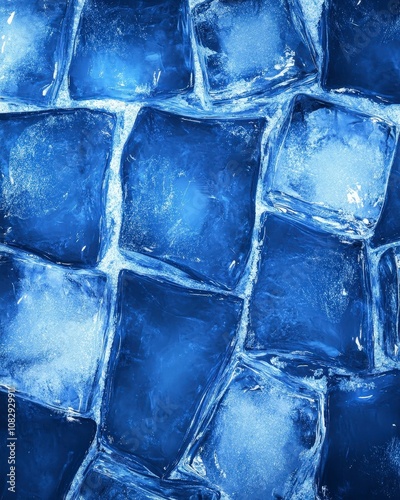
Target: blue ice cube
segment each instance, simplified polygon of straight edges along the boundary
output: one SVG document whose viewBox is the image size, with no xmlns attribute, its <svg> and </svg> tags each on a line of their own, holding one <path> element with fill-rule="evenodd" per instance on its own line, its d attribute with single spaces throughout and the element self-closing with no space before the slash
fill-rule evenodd
<svg viewBox="0 0 400 500">
<path fill-rule="evenodd" d="M 260 144 L 264 123 L 262 119 L 230 120 L 197 119 L 176 115 L 150 108 L 144 108 L 140 113 L 124 151 L 122 160 L 123 204 L 123 220 L 120 241 L 121 247 L 125 250 L 143 253 L 176 265 L 196 277 L 231 288 L 236 285 L 246 264 L 250 248 L 255 212 L 254 201 L 260 158 Z"/>
<path fill-rule="evenodd" d="M 400 358 L 400 327 L 399 318 L 400 298 L 399 294 L 400 286 L 400 247 L 389 248 L 381 257 L 378 265 L 379 285 L 379 294 L 375 294 L 376 303 L 379 322 L 379 330 L 380 342 L 385 354 L 397 362 Z"/>
<path fill-rule="evenodd" d="M 322 22 L 324 51 L 322 75 L 322 84 L 325 89 L 332 90 L 355 92 L 374 98 L 379 98 L 386 102 L 400 103 L 400 3 L 396 0 L 327 0 Z"/>
<path fill-rule="evenodd" d="M 70 407 L 77 411 L 85 412 L 90 405 L 91 396 L 97 380 L 98 363 L 102 359 L 105 330 L 108 314 L 108 296 L 105 277 L 99 273 L 75 270 L 20 258 L 0 252 L 0 308 L 2 312 L 0 316 L 0 383 L 15 386 L 18 390 L 40 401 L 54 406 L 66 408 Z"/>
<path fill-rule="evenodd" d="M 300 81 L 314 76 L 316 72 L 312 47 L 302 21 L 302 13 L 298 0 L 209 0 L 194 8 L 194 18 L 195 30 L 205 81 L 211 96 L 216 99 L 226 99 L 254 94 L 275 92 Z"/>
<path fill-rule="evenodd" d="M 0 241 L 37 252 L 58 262 L 89 265 L 96 265 L 100 248 L 100 225 L 103 215 L 103 195 L 104 172 L 109 160 L 114 122 L 112 115 L 82 109 L 72 110 L 0 115 Z"/>
<path fill-rule="evenodd" d="M 338 378 L 331 386 L 326 407 L 326 419 L 327 431 L 322 455 L 319 479 L 319 492 L 322 499 L 338 499 L 342 500 L 365 499 L 394 500 L 398 498 L 400 489 L 400 470 L 399 466 L 400 448 L 400 373 L 396 371 L 352 381 Z"/>
<path fill-rule="evenodd" d="M 346 240 L 327 233 L 319 232 L 288 220 L 274 216 L 268 216 L 263 227 L 261 260 L 259 264 L 259 273 L 251 299 L 250 312 L 250 330 L 246 344 L 249 349 L 265 349 L 278 352 L 294 353 L 302 350 L 310 357 L 314 357 L 326 363 L 343 365 L 350 369 L 359 369 L 367 367 L 369 343 L 368 302 L 365 276 L 366 258 L 364 244 L 359 241 Z"/>
<path fill-rule="evenodd" d="M 205 393 L 229 354 L 241 310 L 241 299 L 216 294 L 185 289 L 173 284 L 158 282 L 123 270 L 119 282 L 118 329 L 114 344 L 105 407 L 104 436 L 106 443 L 113 448 L 132 455 L 157 474 L 164 472 L 176 459 Z"/>
<path fill-rule="evenodd" d="M 316 469 L 316 454 L 320 438 L 318 428 L 318 418 L 320 405 L 318 397 L 303 387 L 297 387 L 288 380 L 284 383 L 277 379 L 251 366 L 242 366 L 238 372 L 218 405 L 214 415 L 204 430 L 204 435 L 191 451 L 189 455 L 187 468 L 194 470 L 211 484 L 219 488 L 224 494 L 222 498 L 263 500 L 269 498 L 295 498 L 290 494 L 296 491 L 300 498 L 314 498 L 312 485 Z"/>
<path fill-rule="evenodd" d="M 400 144 L 398 144 L 396 151 L 392 168 L 389 177 L 385 200 L 381 214 L 375 228 L 371 243 L 373 247 L 378 247 L 378 246 L 400 241 L 400 219 L 398 216 L 400 209 L 400 199 L 399 195 L 400 191 Z"/>
<path fill-rule="evenodd" d="M 111 458 L 104 454 L 99 454 L 91 464 L 86 472 L 80 489 L 75 498 L 81 500 L 115 499 L 156 500 L 160 500 L 168 498 L 170 500 L 217 500 L 219 497 L 217 493 L 206 487 L 187 483 L 183 481 L 171 481 L 165 480 L 161 481 L 153 477 L 147 476 L 141 476 L 135 473 L 114 456 Z"/>
<path fill-rule="evenodd" d="M 85 4 L 80 22 L 72 61 L 69 72 L 70 92 L 73 99 L 104 98 L 131 99 L 161 94 L 178 93 L 193 87 L 193 66 L 189 31 L 188 8 L 186 0 L 92 0 L 88 0 Z"/>
<path fill-rule="evenodd" d="M 0 3 L 0 98 L 4 97 L 11 100 L 20 100 L 38 105 L 44 105 L 51 101 L 56 95 L 62 74 L 65 42 L 64 38 L 68 23 L 69 17 L 67 13 L 68 0 L 52 0 L 49 4 L 48 0 L 5 0 Z"/>
<path fill-rule="evenodd" d="M 378 220 L 383 204 L 391 165 L 395 148 L 395 133 L 392 127 L 377 118 L 354 112 L 342 107 L 303 95 L 299 95 L 293 101 L 290 113 L 280 133 L 280 139 L 271 148 L 270 162 L 266 182 L 266 199 L 276 207 L 289 211 L 298 218 L 306 217 L 313 222 L 318 221 L 335 229 L 352 233 L 369 234 Z"/>
<path fill-rule="evenodd" d="M 85 456 L 94 438 L 96 430 L 96 423 L 89 419 L 68 416 L 53 409 L 46 408 L 17 396 L 10 398 L 6 392 L 0 391 L 0 471 L 0 497 L 5 500 L 16 499 L 30 499 L 51 500 L 65 498 L 73 479 Z M 15 435 L 10 438 L 10 430 L 7 413 L 8 409 L 15 410 L 14 416 L 16 424 Z M 7 483 L 7 476 L 10 472 L 10 467 L 15 467 L 15 493 L 9 490 L 11 485 Z M 12 442 L 15 446 L 14 451 L 16 455 L 12 454 Z M 15 464 L 9 462 L 15 457 Z"/>
</svg>

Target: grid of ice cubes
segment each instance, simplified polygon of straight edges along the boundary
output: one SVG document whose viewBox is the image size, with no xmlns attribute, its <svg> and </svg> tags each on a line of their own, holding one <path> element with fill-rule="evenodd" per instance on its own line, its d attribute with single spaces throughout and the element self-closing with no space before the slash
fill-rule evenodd
<svg viewBox="0 0 400 500">
<path fill-rule="evenodd" d="M 281 499 L 294 500 L 397 499 L 400 489 L 400 218 L 400 108 L 400 1 L 394 0 L 66 0 L 4 0 L 0 10 L 0 498 L 56 499 Z M 8 489 L 8 454 L 16 442 L 17 494 Z M 16 430 L 11 440 L 6 414 L 10 393 L 15 400 Z"/>
</svg>

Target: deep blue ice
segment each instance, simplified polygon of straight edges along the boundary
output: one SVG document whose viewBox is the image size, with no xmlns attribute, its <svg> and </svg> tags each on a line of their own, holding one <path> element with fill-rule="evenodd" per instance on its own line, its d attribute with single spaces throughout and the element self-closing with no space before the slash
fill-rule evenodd
<svg viewBox="0 0 400 500">
<path fill-rule="evenodd" d="M 109 382 L 105 399 L 103 432 L 105 441 L 113 448 L 135 456 L 141 462 L 159 475 L 172 464 L 177 457 L 195 414 L 208 387 L 226 360 L 236 331 L 241 308 L 241 300 L 216 294 L 191 290 L 141 277 L 124 270 L 120 275 L 119 286 L 118 329 L 113 348 L 108 378 Z"/>
<path fill-rule="evenodd" d="M 382 334 L 382 346 L 385 354 L 397 361 L 399 358 L 400 336 L 399 311 L 400 307 L 400 298 L 399 294 L 400 286 L 400 275 L 399 271 L 400 263 L 400 247 L 387 249 L 380 258 L 378 267 L 379 285 L 379 293 L 375 297 L 377 303 L 379 324 Z"/>
<path fill-rule="evenodd" d="M 329 365 L 339 364 L 351 370 L 367 368 L 368 364 L 366 349 L 369 345 L 368 300 L 365 275 L 365 251 L 363 242 L 346 240 L 327 233 L 315 231 L 305 226 L 271 215 L 266 218 L 263 229 L 262 247 L 258 278 L 251 298 L 250 309 L 250 330 L 246 345 L 250 349 L 263 349 L 288 353 L 302 352 L 309 358 L 314 358 Z"/>
<path fill-rule="evenodd" d="M 81 265 L 95 265 L 99 258 L 101 221 L 104 216 L 104 202 L 103 183 L 111 152 L 114 118 L 109 114 L 81 109 L 61 111 L 49 111 L 37 113 L 0 114 L 1 148 L 0 155 L 0 241 L 36 252 L 57 262 Z"/>
<path fill-rule="evenodd" d="M 318 421 L 319 403 L 315 395 L 304 390 L 281 382 L 252 368 L 244 366 L 238 372 L 218 405 L 216 412 L 207 427 L 191 458 L 191 465 L 206 479 L 218 487 L 224 494 L 223 498 L 262 500 L 269 498 L 292 498 L 293 487 L 298 483 L 297 492 L 300 498 L 311 498 L 313 477 L 316 471 L 308 464 L 312 462 L 319 437 L 318 432 Z"/>
<path fill-rule="evenodd" d="M 342 91 L 346 89 L 352 93 L 356 91 L 363 95 L 373 98 L 378 98 L 391 103 L 400 103 L 400 3 L 396 0 L 329 0 L 326 4 L 326 8 L 322 23 L 324 52 L 322 74 L 322 84 L 325 89 Z"/>
<path fill-rule="evenodd" d="M 59 81 L 63 67 L 62 59 L 65 51 L 65 40 L 63 35 L 68 20 L 66 15 L 68 0 L 63 0 L 4 0 L 0 4 L 0 98 L 6 98 L 12 101 L 23 101 L 40 105 L 46 104 L 53 99 L 58 89 Z"/>
<path fill-rule="evenodd" d="M 193 65 L 189 29 L 188 8 L 186 0 L 95 0 L 87 0 L 85 4 L 79 27 L 72 61 L 69 72 L 70 92 L 73 99 L 99 98 L 132 99 L 157 95 L 178 93 L 193 87 Z"/>
<path fill-rule="evenodd" d="M 331 384 L 326 405 L 326 416 L 327 432 L 321 462 L 319 478 L 319 491 L 323 499 L 351 500 L 358 499 L 392 500 L 397 498 L 400 490 L 400 374 L 398 371 L 349 381 L 345 377 L 339 378 Z"/>
<path fill-rule="evenodd" d="M 299 95 L 294 100 L 288 117 L 282 129 L 280 138 L 271 148 L 270 162 L 266 183 L 266 197 L 273 204 L 284 209 L 288 209 L 298 217 L 308 217 L 314 224 L 316 219 L 334 229 L 344 230 L 350 233 L 366 234 L 371 231 L 378 219 L 384 202 L 387 184 L 395 147 L 395 129 L 378 118 L 354 112 L 345 108 L 304 95 Z"/>
<path fill-rule="evenodd" d="M 15 441 L 9 439 L 7 417 L 8 400 L 6 392 L 0 391 L 0 439 L 1 443 L 0 452 L 0 497 L 5 500 L 17 499 L 50 500 L 65 498 L 75 474 L 80 466 L 94 438 L 96 430 L 96 423 L 89 419 L 69 417 L 62 413 L 41 406 L 23 399 L 18 396 L 15 399 L 16 439 L 15 443 L 16 447 L 15 453 L 16 493 L 8 491 L 7 474 L 12 464 L 8 463 L 11 448 L 7 446 Z"/>
<path fill-rule="evenodd" d="M 221 120 L 188 118 L 145 107 L 140 113 L 124 151 L 122 163 L 123 203 L 123 219 L 120 240 L 122 249 L 143 253 L 176 265 L 196 277 L 231 288 L 236 285 L 246 264 L 250 248 L 255 212 L 254 200 L 260 160 L 260 144 L 264 120 Z"/>
<path fill-rule="evenodd" d="M 297 0 L 211 0 L 200 4 L 194 10 L 194 23 L 200 59 L 203 69 L 205 82 L 212 97 L 219 99 L 229 99 L 239 96 L 261 93 L 271 93 L 305 79 L 315 76 L 316 70 L 310 42 L 303 25 L 301 9 Z"/>
<path fill-rule="evenodd" d="M 41 402 L 64 408 L 70 408 L 84 413 L 89 408 L 92 392 L 97 383 L 98 365 L 103 355 L 105 331 L 109 307 L 105 276 L 98 273 L 90 273 L 22 259 L 0 252 L 0 375 L 2 382 L 16 387 L 18 391 L 28 395 Z"/>
</svg>

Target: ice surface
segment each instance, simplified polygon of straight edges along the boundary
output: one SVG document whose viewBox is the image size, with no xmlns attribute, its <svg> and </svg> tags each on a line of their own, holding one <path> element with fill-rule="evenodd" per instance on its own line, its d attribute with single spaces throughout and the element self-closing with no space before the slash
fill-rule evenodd
<svg viewBox="0 0 400 500">
<path fill-rule="evenodd" d="M 362 242 L 344 240 L 328 233 L 319 232 L 277 216 L 268 216 L 263 227 L 262 251 L 258 278 L 252 295 L 250 309 L 250 330 L 246 345 L 250 349 L 265 349 L 280 352 L 294 353 L 298 351 L 305 351 L 308 358 L 316 358 L 330 365 L 340 364 L 350 369 L 364 369 L 368 363 L 369 334 L 368 319 L 368 301 L 365 276 L 365 250 Z"/>
<path fill-rule="evenodd" d="M 198 5 L 194 11 L 194 22 L 200 58 L 203 66 L 205 80 L 213 97 L 219 99 L 274 91 L 314 75 L 316 71 L 308 40 L 301 19 L 301 11 L 297 0 L 211 0 Z"/>
<path fill-rule="evenodd" d="M 52 0 L 49 4 L 48 0 L 3 0 L 0 5 L 0 98 L 4 97 L 14 100 L 21 100 L 39 105 L 47 104 L 56 94 L 63 62 L 64 46 L 63 31 L 66 27 L 67 0 Z"/>
<path fill-rule="evenodd" d="M 105 329 L 108 312 L 107 295 L 104 275 L 97 273 L 91 273 L 31 262 L 17 258 L 3 252 L 0 256 L 0 305 L 2 313 L 0 317 L 0 383 L 16 386 L 18 391 L 29 394 L 40 401 L 63 408 L 71 407 L 78 411 L 85 411 L 89 405 L 91 393 L 96 381 L 96 375 L 98 363 L 102 356 Z"/>
<path fill-rule="evenodd" d="M 132 454 L 156 473 L 161 473 L 176 459 L 190 425 L 207 388 L 224 362 L 236 330 L 241 308 L 241 300 L 217 294 L 195 291 L 137 276 L 130 272 L 122 271 L 119 284 L 118 330 L 113 349 L 105 407 L 104 436 L 109 445 L 115 449 Z"/>
<path fill-rule="evenodd" d="M 303 95 L 295 97 L 290 115 L 281 132 L 281 144 L 273 146 L 267 178 L 266 195 L 268 200 L 277 206 L 289 209 L 300 217 L 305 215 L 350 232 L 365 233 L 376 224 L 383 205 L 395 144 L 394 130 L 380 119 L 353 112 L 344 108 Z"/>
<path fill-rule="evenodd" d="M 143 253 L 177 265 L 197 277 L 231 288 L 235 286 L 246 264 L 249 252 L 254 219 L 254 199 L 260 159 L 260 142 L 264 124 L 264 120 L 220 120 L 188 118 L 145 107 L 140 113 L 124 151 L 122 163 L 122 178 L 124 194 L 123 217 L 120 244 L 123 249 Z"/>
<path fill-rule="evenodd" d="M 17 396 L 15 400 L 15 417 L 16 423 L 15 438 L 15 458 L 16 486 L 15 493 L 8 491 L 7 476 L 11 465 L 8 461 L 11 448 L 7 446 L 14 442 L 9 439 L 7 416 L 8 401 L 7 393 L 0 391 L 0 471 L 0 497 L 5 500 L 14 499 L 30 499 L 51 500 L 64 498 L 69 488 L 74 476 L 82 462 L 95 435 L 96 425 L 93 420 L 67 416 L 61 413 L 27 401 Z"/>
<path fill-rule="evenodd" d="M 378 97 L 386 101 L 394 103 L 400 103 L 400 3 L 396 0 L 329 0 L 326 4 L 326 8 L 322 23 L 324 35 L 324 52 L 322 78 L 322 86 L 328 90 L 332 89 L 342 91 L 346 89 L 351 92 L 357 91 L 367 96 L 374 98 Z"/>
<path fill-rule="evenodd" d="M 376 247 L 382 245 L 400 241 L 400 219 L 398 216 L 400 209 L 400 200 L 399 196 L 400 190 L 400 144 L 398 144 L 389 178 L 388 183 L 385 201 L 380 217 L 376 225 L 371 242 L 372 246 Z"/>
<path fill-rule="evenodd" d="M 201 486 L 190 485 L 182 481 L 177 482 L 169 481 L 161 481 L 154 478 L 140 476 L 136 474 L 119 462 L 115 460 L 115 455 L 112 459 L 105 455 L 99 455 L 90 466 L 85 475 L 84 480 L 76 499 L 85 500 L 111 499 L 116 500 L 124 499 L 129 500 L 146 500 L 150 499 L 159 500 L 164 499 L 175 500 L 216 500 L 219 498 L 217 494 L 208 488 Z"/>
<path fill-rule="evenodd" d="M 131 99 L 155 95 L 181 92 L 193 86 L 193 75 L 191 46 L 189 32 L 188 9 L 186 0 L 138 0 L 134 2 L 130 0 L 88 0 L 85 4 L 78 31 L 77 39 L 69 74 L 71 96 L 76 99 L 109 97 L 114 98 Z"/>
<path fill-rule="evenodd" d="M 251 368 L 243 367 L 227 390 L 194 453 L 191 459 L 191 466 L 211 483 L 219 487 L 226 496 L 222 498 L 263 500 L 267 498 L 292 498 L 290 492 L 298 481 L 298 489 L 314 477 L 316 464 L 313 458 L 319 441 L 318 420 L 319 403 L 317 398 L 303 390 L 282 383 L 270 376 L 263 375 Z"/>
<path fill-rule="evenodd" d="M 387 250 L 382 256 L 380 260 L 378 269 L 379 275 L 379 282 L 380 292 L 375 297 L 378 309 L 379 325 L 382 335 L 382 346 L 386 355 L 395 360 L 399 360 L 400 336 L 399 311 L 400 307 L 400 298 L 399 294 L 400 286 L 400 247 L 395 247 Z"/>
<path fill-rule="evenodd" d="M 396 371 L 363 379 L 358 383 L 350 383 L 342 379 L 332 384 L 327 403 L 327 434 L 323 450 L 319 484 L 319 491 L 322 499 L 327 500 L 332 498 L 342 500 L 365 499 L 393 500 L 398 498 L 400 489 L 400 373 Z"/>
<path fill-rule="evenodd" d="M 100 246 L 100 224 L 103 213 L 103 191 L 104 173 L 110 156 L 114 123 L 112 115 L 82 109 L 61 111 L 49 111 L 37 113 L 5 114 L 0 115 L 0 239 L 5 242 L 40 253 L 58 262 L 93 265 L 97 262 Z"/>
</svg>

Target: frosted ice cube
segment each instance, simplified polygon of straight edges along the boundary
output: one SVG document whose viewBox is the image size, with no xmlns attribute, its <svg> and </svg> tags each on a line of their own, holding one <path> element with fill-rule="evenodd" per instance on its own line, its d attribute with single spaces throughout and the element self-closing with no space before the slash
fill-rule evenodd
<svg viewBox="0 0 400 500">
<path fill-rule="evenodd" d="M 118 329 L 113 348 L 108 384 L 104 405 L 104 440 L 111 448 L 130 454 L 157 474 L 162 474 L 176 459 L 192 425 L 200 404 L 230 352 L 232 340 L 237 327 L 243 301 L 232 297 L 186 289 L 169 283 L 164 283 L 123 271 L 120 276 L 119 286 Z"/>
<path fill-rule="evenodd" d="M 308 358 L 313 358 L 329 365 L 343 365 L 352 370 L 366 368 L 371 354 L 370 346 L 369 299 L 367 292 L 365 248 L 363 242 L 346 240 L 330 234 L 313 230 L 305 226 L 272 215 L 267 216 L 263 228 L 261 259 L 259 265 L 259 272 L 250 302 L 250 325 L 246 344 L 249 349 L 261 349 L 288 354 L 300 351 Z"/>
<path fill-rule="evenodd" d="M 176 265 L 196 277 L 231 288 L 236 285 L 246 264 L 250 248 L 255 213 L 254 200 L 260 160 L 260 144 L 264 123 L 262 119 L 219 120 L 192 118 L 144 107 L 140 112 L 123 154 L 122 167 L 122 180 L 124 193 L 123 216 L 120 244 L 124 250 L 139 252 Z"/>
<path fill-rule="evenodd" d="M 355 112 L 339 106 L 303 95 L 298 95 L 293 102 L 289 116 L 282 130 L 280 139 L 271 147 L 272 151 L 268 168 L 266 184 L 266 199 L 282 210 L 288 210 L 297 217 L 306 217 L 315 222 L 316 220 L 340 230 L 357 234 L 368 234 L 378 220 L 384 201 L 387 183 L 395 148 L 395 134 L 393 128 L 380 119 Z"/>
<path fill-rule="evenodd" d="M 52 0 L 49 4 L 48 0 L 7 0 L 0 3 L 0 97 L 4 97 L 14 100 L 21 100 L 40 105 L 46 104 L 55 97 L 62 74 L 65 42 L 64 38 L 68 25 L 67 7 L 69 2 L 65 0 Z"/>
<path fill-rule="evenodd" d="M 96 0 L 86 0 L 80 22 L 73 56 L 69 72 L 70 92 L 74 99 L 100 98 L 105 97 L 127 99 L 143 98 L 152 95 L 176 93 L 189 89 L 193 86 L 193 69 L 187 4 L 184 0 Z"/>
<path fill-rule="evenodd" d="M 189 459 L 190 467 L 223 492 L 223 498 L 263 500 L 267 498 L 292 498 L 293 491 L 300 493 L 301 488 L 309 488 L 302 498 L 312 498 L 313 489 L 312 484 L 316 469 L 316 453 L 321 439 L 318 428 L 320 405 L 318 397 L 303 388 L 293 386 L 288 379 L 284 383 L 269 375 L 263 374 L 253 367 L 243 366 L 238 372 L 220 402 L 211 420 L 204 430 L 204 436 L 195 444 Z"/>
<path fill-rule="evenodd" d="M 265 92 L 273 92 L 315 75 L 316 71 L 313 59 L 313 51 L 303 25 L 301 9 L 297 0 L 211 0 L 198 5 L 194 10 L 194 22 L 200 58 L 202 63 L 205 81 L 212 97 L 218 99 L 226 99 Z"/>
<path fill-rule="evenodd" d="M 104 202 L 103 184 L 105 180 L 105 171 L 110 157 L 115 120 L 112 115 L 83 109 L 50 111 L 36 113 L 0 114 L 0 240 L 13 245 L 37 252 L 58 262 L 92 266 L 97 263 L 100 249 L 101 227 Z"/>
<path fill-rule="evenodd" d="M 90 273 L 22 259 L 3 252 L 0 255 L 0 302 L 2 313 L 0 317 L 0 383 L 16 386 L 18 390 L 42 402 L 64 408 L 70 407 L 84 413 L 88 408 L 97 377 L 98 364 L 103 354 L 104 337 L 109 305 L 105 277 L 98 273 Z"/>
</svg>

